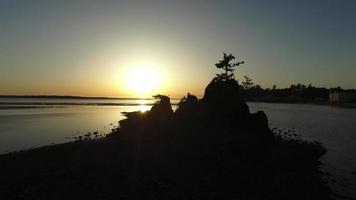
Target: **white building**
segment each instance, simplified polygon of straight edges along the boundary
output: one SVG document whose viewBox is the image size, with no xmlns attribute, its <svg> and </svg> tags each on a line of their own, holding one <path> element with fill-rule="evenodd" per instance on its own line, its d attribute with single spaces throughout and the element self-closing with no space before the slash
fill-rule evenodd
<svg viewBox="0 0 356 200">
<path fill-rule="evenodd" d="M 356 101 L 356 93 L 341 91 L 333 91 L 329 93 L 329 101 L 332 103 L 342 103 Z"/>
</svg>

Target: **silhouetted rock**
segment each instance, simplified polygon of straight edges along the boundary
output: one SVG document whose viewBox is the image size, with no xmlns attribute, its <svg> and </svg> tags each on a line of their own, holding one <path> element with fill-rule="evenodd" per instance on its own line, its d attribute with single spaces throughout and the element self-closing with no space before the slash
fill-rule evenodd
<svg viewBox="0 0 356 200">
<path fill-rule="evenodd" d="M 188 92 L 187 97 L 183 97 L 179 103 L 178 102 L 178 107 L 175 112 L 175 117 L 182 119 L 185 118 L 185 119 L 189 119 L 198 115 L 199 109 L 199 104 L 198 99 L 196 96 L 189 94 Z"/>
<path fill-rule="evenodd" d="M 143 134 L 150 135 L 156 135 L 161 133 L 163 129 L 166 129 L 170 124 L 174 113 L 170 103 L 170 99 L 168 96 L 160 95 L 155 95 L 154 98 L 158 100 L 156 102 L 149 111 L 145 112 L 138 111 L 130 112 L 122 112 L 128 118 L 119 121 L 120 127 L 120 133 L 127 133 L 129 137 L 142 137 Z M 144 133 L 145 131 L 153 129 L 157 131 L 152 131 Z"/>
<path fill-rule="evenodd" d="M 262 111 L 258 111 L 258 112 L 251 114 L 250 115 L 249 121 L 251 128 L 255 128 L 257 130 L 269 130 L 268 121 L 266 114 Z M 257 126 L 252 126 L 254 125 L 259 125 Z"/>
<path fill-rule="evenodd" d="M 149 112 L 150 115 L 154 118 L 159 118 L 164 119 L 172 117 L 173 113 L 173 110 L 171 106 L 170 99 L 168 96 L 160 95 L 155 95 L 154 98 L 158 100 L 152 107 Z"/>
<path fill-rule="evenodd" d="M 258 112 L 251 114 L 250 115 L 246 123 L 246 127 L 256 134 L 257 134 L 257 137 L 254 139 L 257 140 L 259 143 L 259 145 L 270 145 L 273 141 L 274 137 L 272 132 L 269 128 L 268 124 L 268 120 L 266 114 L 262 111 L 258 111 Z"/>
<path fill-rule="evenodd" d="M 206 88 L 203 99 L 201 101 L 203 112 L 217 122 L 222 121 L 229 121 L 225 123 L 229 123 L 233 120 L 235 124 L 236 123 L 244 124 L 246 119 L 248 118 L 249 113 L 249 109 L 245 101 L 241 98 L 239 89 L 239 85 L 235 79 L 229 79 L 225 81 L 218 81 L 214 79 L 209 84 Z"/>
<path fill-rule="evenodd" d="M 120 128 L 124 131 L 128 130 L 129 131 L 135 130 L 136 129 L 140 127 L 136 125 L 138 124 L 142 124 L 147 117 L 145 113 L 143 113 L 140 111 L 136 111 L 134 112 L 123 112 L 122 114 L 128 118 L 119 121 Z"/>
</svg>

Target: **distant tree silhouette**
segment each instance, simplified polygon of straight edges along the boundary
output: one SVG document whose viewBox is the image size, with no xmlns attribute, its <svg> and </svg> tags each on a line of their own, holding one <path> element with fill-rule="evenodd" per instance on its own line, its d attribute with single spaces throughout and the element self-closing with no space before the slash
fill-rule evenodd
<svg viewBox="0 0 356 200">
<path fill-rule="evenodd" d="M 243 93 L 245 98 L 249 100 L 253 100 L 274 101 L 288 102 L 305 101 L 303 102 L 310 101 L 328 101 L 330 91 L 346 91 L 340 88 L 331 88 L 329 89 L 320 87 L 316 87 L 311 84 L 306 85 L 299 83 L 295 84 L 291 84 L 288 88 L 279 88 L 275 85 L 273 85 L 272 89 L 267 88 L 265 89 L 261 87 L 261 86 L 257 84 L 253 84 L 253 85 L 249 87 L 249 82 L 253 82 L 247 79 L 242 84 Z M 350 92 L 354 92 L 351 89 Z"/>
<path fill-rule="evenodd" d="M 221 60 L 217 63 L 214 65 L 219 69 L 223 69 L 224 71 L 224 72 L 220 74 L 216 74 L 216 76 L 215 80 L 220 81 L 225 81 L 233 78 L 234 76 L 234 67 L 236 67 L 240 65 L 240 64 L 244 64 L 244 61 L 239 62 L 235 63 L 230 63 L 236 58 L 231 54 L 227 55 L 224 51 L 223 55 L 223 59 Z"/>
<path fill-rule="evenodd" d="M 250 89 L 253 85 L 254 84 L 251 78 L 250 78 L 246 76 L 244 76 L 245 80 L 245 81 L 242 82 L 242 86 L 244 90 L 246 90 Z"/>
</svg>

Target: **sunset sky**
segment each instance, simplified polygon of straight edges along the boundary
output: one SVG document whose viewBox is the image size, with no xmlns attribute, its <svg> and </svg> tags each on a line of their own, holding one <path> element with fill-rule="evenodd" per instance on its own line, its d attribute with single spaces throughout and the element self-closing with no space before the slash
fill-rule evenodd
<svg viewBox="0 0 356 200">
<path fill-rule="evenodd" d="M 235 71 L 240 82 L 245 74 L 254 81 L 264 87 L 271 87 L 275 84 L 279 87 L 288 87 L 293 83 L 311 84 L 322 87 L 331 87 L 356 88 L 356 0 L 287 0 L 203 1 L 171 1 L 129 0 L 125 1 L 91 0 L 0 0 L 0 94 L 33 95 L 70 95 L 124 97 L 146 97 L 157 93 L 166 94 L 172 97 L 180 97 L 188 92 L 201 96 L 206 85 L 218 71 L 213 65 L 222 57 L 223 50 L 247 62 Z"/>
</svg>

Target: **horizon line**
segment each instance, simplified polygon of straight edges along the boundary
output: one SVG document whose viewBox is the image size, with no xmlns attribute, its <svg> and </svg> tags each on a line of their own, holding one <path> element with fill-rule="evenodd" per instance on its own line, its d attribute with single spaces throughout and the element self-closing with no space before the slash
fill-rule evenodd
<svg viewBox="0 0 356 200">
<path fill-rule="evenodd" d="M 151 100 L 156 98 L 150 97 L 114 97 L 96 96 L 85 96 L 67 95 L 0 95 L 0 98 L 38 98 L 57 99 L 132 99 L 139 100 L 137 99 L 147 100 Z M 181 98 L 173 97 L 169 97 L 172 99 L 179 99 Z"/>
</svg>

